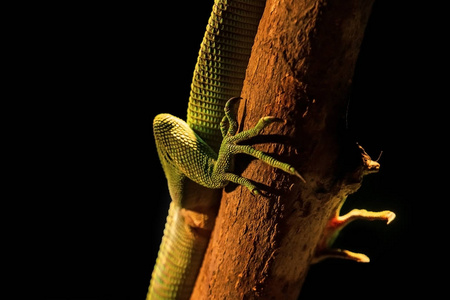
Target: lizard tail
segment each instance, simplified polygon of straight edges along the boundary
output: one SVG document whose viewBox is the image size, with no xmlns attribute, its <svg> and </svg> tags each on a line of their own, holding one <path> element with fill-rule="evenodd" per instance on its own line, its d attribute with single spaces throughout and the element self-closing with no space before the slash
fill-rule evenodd
<svg viewBox="0 0 450 300">
<path fill-rule="evenodd" d="M 164 234 L 151 280 L 146 300 L 155 300 L 159 299 L 170 300 L 189 300 L 195 281 L 207 244 L 208 239 L 196 238 L 189 226 L 187 226 L 179 206 L 172 201 L 170 205 L 168 216 L 164 231 Z"/>
</svg>

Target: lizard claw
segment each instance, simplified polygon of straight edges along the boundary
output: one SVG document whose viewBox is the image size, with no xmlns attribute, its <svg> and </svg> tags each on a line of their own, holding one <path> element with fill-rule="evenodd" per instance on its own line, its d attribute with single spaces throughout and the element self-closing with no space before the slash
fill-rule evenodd
<svg viewBox="0 0 450 300">
<path fill-rule="evenodd" d="M 294 169 L 294 175 L 298 177 L 298 179 L 299 177 L 301 181 L 306 184 L 306 182 L 304 178 L 300 175 L 300 173 Z"/>
<path fill-rule="evenodd" d="M 259 195 L 261 195 L 261 193 L 258 189 L 254 188 L 256 189 L 252 189 L 251 193 L 256 196 Z"/>
</svg>

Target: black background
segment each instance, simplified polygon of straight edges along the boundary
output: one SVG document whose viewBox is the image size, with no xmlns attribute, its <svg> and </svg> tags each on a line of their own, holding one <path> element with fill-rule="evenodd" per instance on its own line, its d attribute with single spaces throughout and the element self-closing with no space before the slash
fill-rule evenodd
<svg viewBox="0 0 450 300">
<path fill-rule="evenodd" d="M 26 266 L 20 269 L 24 287 L 31 288 L 34 296 L 45 299 L 144 299 L 164 227 L 169 201 L 165 179 L 157 156 L 152 134 L 152 118 L 163 111 L 185 119 L 191 78 L 201 40 L 213 4 L 160 2 L 157 6 L 59 7 L 56 13 L 47 13 L 25 31 L 25 47 L 18 72 L 31 81 L 19 90 L 29 92 L 30 103 L 22 106 L 26 130 L 20 139 L 25 140 L 19 173 L 30 183 L 20 189 L 31 201 L 19 220 L 31 221 L 21 239 L 27 249 Z M 426 273 L 418 270 L 431 258 L 424 251 L 432 246 L 426 243 L 418 228 L 431 218 L 422 201 L 436 201 L 421 196 L 430 174 L 421 170 L 430 158 L 422 150 L 431 133 L 423 128 L 429 120 L 426 109 L 432 98 L 426 67 L 432 55 L 424 51 L 424 44 L 431 45 L 430 31 L 423 28 L 424 19 L 418 21 L 419 9 L 389 1 L 376 1 L 366 32 L 356 70 L 349 108 L 348 129 L 372 157 L 376 159 L 382 150 L 380 173 L 366 177 L 359 192 L 350 196 L 343 209 L 364 208 L 371 210 L 393 210 L 398 216 L 388 227 L 382 222 L 356 221 L 347 227 L 336 242 L 336 246 L 367 254 L 372 260 L 369 264 L 331 260 L 312 266 L 300 294 L 303 300 L 340 296 L 350 299 L 360 299 L 369 296 L 390 299 L 410 295 L 425 287 L 422 279 Z"/>
</svg>

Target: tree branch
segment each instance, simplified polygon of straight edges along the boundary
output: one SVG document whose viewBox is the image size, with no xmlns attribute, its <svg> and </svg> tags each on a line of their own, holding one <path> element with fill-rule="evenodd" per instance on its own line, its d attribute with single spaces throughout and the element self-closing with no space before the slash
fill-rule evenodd
<svg viewBox="0 0 450 300">
<path fill-rule="evenodd" d="M 359 188 L 363 175 L 378 169 L 379 165 L 368 157 L 364 150 L 345 135 L 345 121 L 347 100 L 355 66 L 373 0 L 323 1 L 269 0 L 262 18 L 247 71 L 238 118 L 241 131 L 253 127 L 262 116 L 274 116 L 286 120 L 284 124 L 273 124 L 264 131 L 265 136 L 255 139 L 255 147 L 293 165 L 306 180 L 306 184 L 294 177 L 244 156 L 238 156 L 236 172 L 256 182 L 265 193 L 261 196 L 253 196 L 245 188 L 229 185 L 225 190 L 211 240 L 191 299 L 297 299 L 312 260 L 317 259 L 318 245 L 328 246 L 330 225 L 348 194 L 355 192 Z"/>
</svg>

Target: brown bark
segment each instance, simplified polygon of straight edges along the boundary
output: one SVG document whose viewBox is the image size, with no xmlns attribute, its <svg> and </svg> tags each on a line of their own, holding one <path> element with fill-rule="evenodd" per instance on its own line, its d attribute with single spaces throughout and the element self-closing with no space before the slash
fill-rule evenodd
<svg viewBox="0 0 450 300">
<path fill-rule="evenodd" d="M 241 130 L 250 129 L 263 116 L 274 116 L 284 119 L 285 123 L 271 125 L 264 130 L 264 136 L 254 139 L 255 147 L 293 165 L 306 180 L 306 185 L 295 177 L 244 156 L 238 156 L 236 172 L 256 182 L 265 193 L 261 196 L 253 196 L 244 188 L 230 184 L 225 191 L 210 243 L 191 299 L 297 299 L 319 242 L 329 220 L 336 212 L 347 195 L 357 190 L 368 167 L 367 160 L 362 159 L 360 148 L 345 136 L 345 121 L 347 98 L 366 24 L 374 0 L 321 1 L 317 0 L 269 0 L 262 18 L 249 65 L 238 115 Z"/>
</svg>

